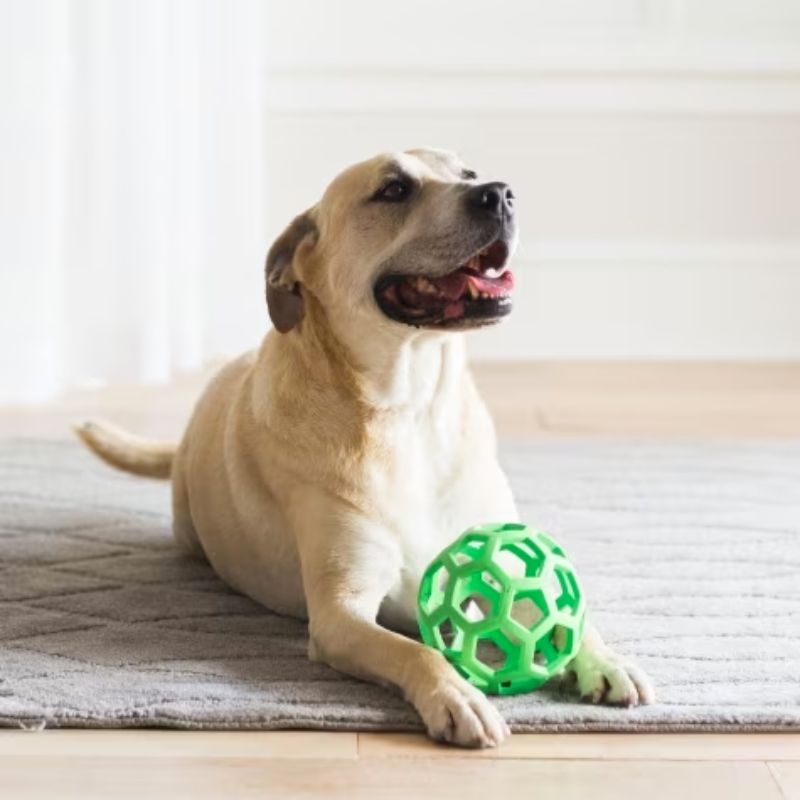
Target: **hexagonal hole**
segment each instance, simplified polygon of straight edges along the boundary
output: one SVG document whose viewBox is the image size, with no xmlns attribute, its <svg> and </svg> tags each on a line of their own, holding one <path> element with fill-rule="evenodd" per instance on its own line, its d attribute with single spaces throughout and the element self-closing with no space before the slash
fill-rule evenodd
<svg viewBox="0 0 800 800">
<path fill-rule="evenodd" d="M 445 619 L 435 629 L 442 646 L 449 649 L 452 647 L 458 637 L 459 632 L 450 619 Z"/>
<path fill-rule="evenodd" d="M 527 536 L 526 538 L 519 540 L 516 544 L 528 554 L 531 559 L 535 561 L 542 561 L 545 559 L 546 555 L 544 551 L 533 538 Z"/>
<path fill-rule="evenodd" d="M 465 633 L 458 625 L 450 619 L 446 618 L 432 629 L 433 638 L 436 647 L 447 654 L 456 655 L 461 653 L 464 645 Z"/>
<path fill-rule="evenodd" d="M 419 595 L 422 608 L 425 613 L 429 614 L 436 610 L 443 602 L 446 588 L 450 579 L 450 575 L 447 569 L 443 564 L 439 564 L 432 572 L 424 575 L 420 588 Z"/>
<path fill-rule="evenodd" d="M 533 659 L 535 665 L 553 667 L 561 660 L 561 656 L 571 650 L 574 639 L 574 631 L 562 625 L 554 625 L 550 630 L 537 640 Z"/>
<path fill-rule="evenodd" d="M 512 577 L 539 577 L 545 562 L 545 554 L 528 540 L 524 539 L 520 541 L 502 545 L 496 556 L 496 560 L 507 574 Z"/>
<path fill-rule="evenodd" d="M 486 619 L 486 614 L 484 609 L 487 604 L 486 598 L 477 593 L 472 593 L 463 600 L 459 605 L 459 607 L 467 620 L 471 622 L 480 622 Z"/>
<path fill-rule="evenodd" d="M 441 565 L 439 569 L 433 575 L 434 585 L 438 591 L 444 593 L 447 587 L 450 577 L 449 571 L 447 569 L 445 565 Z"/>
<path fill-rule="evenodd" d="M 504 668 L 508 660 L 508 654 L 494 642 L 487 640 L 480 640 L 476 648 L 475 658 L 486 667 L 494 671 L 498 671 Z"/>
<path fill-rule="evenodd" d="M 542 637 L 537 641 L 533 657 L 534 664 L 541 666 L 549 666 L 557 659 L 558 653 L 553 645 L 549 634 Z"/>
<path fill-rule="evenodd" d="M 513 641 L 500 630 L 492 630 L 477 640 L 474 656 L 481 668 L 502 681 L 507 677 L 510 682 L 513 678 L 519 665 L 519 657 L 523 650 L 522 646 L 518 643 Z M 500 687 L 508 689 L 512 685 L 501 682 Z"/>
<path fill-rule="evenodd" d="M 530 630 L 544 618 L 545 612 L 534 600 L 531 596 L 521 596 L 517 595 L 512 603 L 510 611 L 510 617 L 522 627 Z"/>
<path fill-rule="evenodd" d="M 512 578 L 517 578 L 525 575 L 528 565 L 526 560 L 523 555 L 516 551 L 511 549 L 508 545 L 503 545 L 494 557 L 494 561 L 498 564 L 505 574 Z"/>
<path fill-rule="evenodd" d="M 457 624 L 462 625 L 467 631 L 474 630 L 485 630 L 492 625 L 498 613 L 503 596 L 503 592 L 484 582 L 482 573 L 473 570 L 464 575 L 456 576 L 452 587 L 451 602 L 454 611 L 452 615 Z M 474 604 L 480 611 L 473 609 Z"/>
<path fill-rule="evenodd" d="M 573 612 L 577 611 L 580 601 L 580 591 L 574 574 L 570 571 L 560 566 L 556 566 L 554 573 L 554 577 L 558 584 L 554 593 L 556 597 L 555 606 L 560 610 L 567 608 Z"/>
<path fill-rule="evenodd" d="M 458 542 L 456 551 L 455 545 L 450 551 L 450 555 L 454 562 L 459 567 L 473 562 L 483 556 L 487 541 L 487 537 L 483 534 L 477 533 L 467 534 Z"/>
<path fill-rule="evenodd" d="M 564 626 L 556 624 L 553 628 L 551 636 L 551 640 L 556 651 L 560 654 L 566 651 L 571 647 L 574 634 L 572 630 Z"/>
<path fill-rule="evenodd" d="M 475 658 L 485 667 L 495 672 L 505 668 L 511 655 L 508 650 L 500 646 L 494 639 L 482 638 L 478 640 L 475 652 Z"/>
</svg>

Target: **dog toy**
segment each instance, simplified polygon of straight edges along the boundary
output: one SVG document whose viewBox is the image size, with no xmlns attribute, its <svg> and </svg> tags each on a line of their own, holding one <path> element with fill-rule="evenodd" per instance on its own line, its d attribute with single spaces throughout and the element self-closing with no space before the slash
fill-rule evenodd
<svg viewBox="0 0 800 800">
<path fill-rule="evenodd" d="M 559 545 L 547 535 L 519 523 L 481 525 L 469 529 L 434 559 L 425 572 L 420 583 L 417 612 L 422 639 L 428 645 L 442 652 L 461 674 L 485 693 L 506 695 L 532 691 L 554 676 L 577 654 L 582 639 L 585 615 L 585 600 L 574 568 Z"/>
</svg>

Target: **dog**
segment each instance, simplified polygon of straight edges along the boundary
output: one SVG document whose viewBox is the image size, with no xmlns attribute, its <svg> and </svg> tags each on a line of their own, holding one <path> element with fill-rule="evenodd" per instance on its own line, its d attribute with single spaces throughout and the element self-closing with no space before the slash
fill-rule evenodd
<svg viewBox="0 0 800 800">
<path fill-rule="evenodd" d="M 508 266 L 518 239 L 514 193 L 506 183 L 484 180 L 449 151 L 421 149 L 381 155 L 347 168 L 332 181 L 317 204 L 295 218 L 269 249 L 266 265 L 266 301 L 273 326 L 258 350 L 225 365 L 201 396 L 180 445 L 145 441 L 103 422 L 83 422 L 76 432 L 104 461 L 135 474 L 172 479 L 174 536 L 187 550 L 207 560 L 226 583 L 275 612 L 309 620 L 309 656 L 349 675 L 398 688 L 416 709 L 433 739 L 469 747 L 495 747 L 511 733 L 494 704 L 461 676 L 440 653 L 403 634 L 417 634 L 416 599 L 420 578 L 431 559 L 463 529 L 481 522 L 518 520 L 513 495 L 497 459 L 494 426 L 470 376 L 462 332 L 500 322 L 511 310 L 514 277 Z M 584 700 L 629 706 L 653 701 L 651 682 L 638 666 L 614 654 L 588 622 L 582 646 L 566 670 Z"/>
</svg>

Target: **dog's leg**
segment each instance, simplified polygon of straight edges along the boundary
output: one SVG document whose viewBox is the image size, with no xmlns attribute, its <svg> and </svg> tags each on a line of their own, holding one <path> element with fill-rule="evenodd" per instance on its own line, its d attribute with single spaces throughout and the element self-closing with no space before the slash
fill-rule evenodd
<svg viewBox="0 0 800 800">
<path fill-rule="evenodd" d="M 464 746 L 477 747 L 495 746 L 509 735 L 509 729 L 494 705 L 478 690 L 460 677 L 440 653 L 413 640 L 381 627 L 376 620 L 381 603 L 399 575 L 400 561 L 389 537 L 376 530 L 370 532 L 368 523 L 348 523 L 346 531 L 317 530 L 316 534 L 301 537 L 301 558 L 310 624 L 310 656 L 352 676 L 398 687 L 419 712 L 432 738 Z"/>
<path fill-rule="evenodd" d="M 633 662 L 616 654 L 605 644 L 597 631 L 592 625 L 587 623 L 584 638 L 579 652 L 567 668 L 566 672 L 574 674 L 581 697 L 589 702 L 625 706 L 634 706 L 638 704 L 649 704 L 655 702 L 655 693 L 651 682 L 647 675 Z"/>
</svg>

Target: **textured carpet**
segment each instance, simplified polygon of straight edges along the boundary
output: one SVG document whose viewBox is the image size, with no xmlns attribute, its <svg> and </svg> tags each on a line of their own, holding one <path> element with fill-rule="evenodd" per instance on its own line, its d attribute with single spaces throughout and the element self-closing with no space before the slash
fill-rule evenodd
<svg viewBox="0 0 800 800">
<path fill-rule="evenodd" d="M 269 613 L 225 588 L 206 565 L 187 559 L 171 545 L 167 484 L 127 477 L 104 467 L 70 442 L 0 442 L 0 725 L 19 726 L 242 728 L 416 729 L 421 725 L 412 709 L 390 691 L 341 676 L 324 665 L 307 662 L 304 624 Z M 570 552 L 584 580 L 594 620 L 612 644 L 637 659 L 655 679 L 659 704 L 631 711 L 579 705 L 556 688 L 496 701 L 515 730 L 723 730 L 800 728 L 800 444 L 634 444 L 577 441 L 510 444 L 502 452 L 525 519 L 555 534 Z"/>
</svg>

